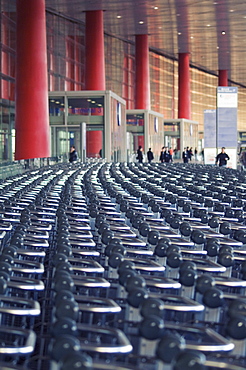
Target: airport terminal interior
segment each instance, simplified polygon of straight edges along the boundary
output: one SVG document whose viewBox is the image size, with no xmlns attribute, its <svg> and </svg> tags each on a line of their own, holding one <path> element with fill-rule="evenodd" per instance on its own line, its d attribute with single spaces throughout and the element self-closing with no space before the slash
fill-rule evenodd
<svg viewBox="0 0 246 370">
<path fill-rule="evenodd" d="M 246 369 L 246 89 L 245 43 L 246 39 L 246 3 L 240 0 L 0 0 L 1 14 L 0 95 L 0 370 L 220 370 L 241 370 Z"/>
</svg>

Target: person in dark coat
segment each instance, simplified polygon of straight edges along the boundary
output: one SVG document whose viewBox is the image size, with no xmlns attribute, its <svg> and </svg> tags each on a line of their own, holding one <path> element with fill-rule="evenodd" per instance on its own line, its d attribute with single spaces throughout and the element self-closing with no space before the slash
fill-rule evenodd
<svg viewBox="0 0 246 370">
<path fill-rule="evenodd" d="M 72 163 L 76 161 L 77 161 L 78 157 L 77 152 L 75 148 L 75 146 L 71 146 L 69 156 L 69 162 Z"/>
<path fill-rule="evenodd" d="M 198 153 L 197 148 L 195 148 L 194 153 L 195 157 L 195 161 L 198 161 Z"/>
<path fill-rule="evenodd" d="M 160 158 L 159 158 L 162 164 L 163 163 L 169 163 L 170 161 L 170 156 L 167 148 L 166 147 L 162 147 L 161 153 L 160 154 Z"/>
<path fill-rule="evenodd" d="M 153 151 L 152 153 L 151 149 L 150 147 L 147 153 L 147 158 L 149 163 L 151 163 L 151 162 L 154 158 Z"/>
<path fill-rule="evenodd" d="M 189 147 L 188 147 L 183 151 L 182 155 L 183 161 L 183 163 L 188 163 L 189 161 L 189 155 L 190 157 L 189 152 Z"/>
<path fill-rule="evenodd" d="M 160 155 L 159 159 L 161 163 L 164 163 L 165 161 L 165 149 L 163 146 L 160 153 Z"/>
<path fill-rule="evenodd" d="M 139 146 L 139 147 L 137 151 L 137 155 L 136 159 L 138 159 L 139 163 L 142 163 L 143 161 L 143 150 L 142 146 Z"/>
<path fill-rule="evenodd" d="M 165 147 L 164 154 L 165 159 L 163 160 L 167 163 L 171 162 L 170 161 L 170 155 L 169 151 L 167 147 Z"/>
<path fill-rule="evenodd" d="M 193 154 L 193 150 L 192 147 L 188 150 L 189 154 L 189 159 L 191 162 Z"/>
<path fill-rule="evenodd" d="M 216 162 L 215 164 L 219 163 L 219 166 L 222 167 L 226 167 L 227 164 L 227 160 L 230 160 L 229 156 L 225 152 L 225 147 L 222 147 L 221 149 L 221 153 L 219 153 L 216 157 Z"/>
</svg>

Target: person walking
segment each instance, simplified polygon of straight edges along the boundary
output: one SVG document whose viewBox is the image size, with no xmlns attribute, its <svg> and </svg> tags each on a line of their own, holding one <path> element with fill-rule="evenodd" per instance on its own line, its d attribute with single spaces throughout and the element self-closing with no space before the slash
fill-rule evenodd
<svg viewBox="0 0 246 370">
<path fill-rule="evenodd" d="M 160 155 L 159 159 L 161 163 L 164 163 L 165 161 L 165 151 L 164 153 L 165 148 L 163 146 L 160 153 Z"/>
<path fill-rule="evenodd" d="M 173 152 L 174 152 L 174 159 L 177 159 L 178 157 L 178 151 L 176 147 Z"/>
<path fill-rule="evenodd" d="M 169 161 L 172 162 L 173 162 L 173 155 L 174 151 L 173 151 L 172 147 L 170 147 L 169 152 Z"/>
<path fill-rule="evenodd" d="M 151 163 L 151 162 L 154 158 L 153 151 L 152 153 L 151 149 L 150 147 L 147 153 L 147 158 L 149 163 Z"/>
<path fill-rule="evenodd" d="M 168 149 L 166 147 L 162 147 L 162 148 L 159 159 L 161 162 L 162 163 L 168 163 L 170 159 Z"/>
<path fill-rule="evenodd" d="M 170 154 L 167 146 L 166 148 L 165 146 L 164 151 L 164 159 L 165 163 L 169 163 L 170 161 Z"/>
<path fill-rule="evenodd" d="M 70 149 L 69 158 L 69 162 L 72 163 L 77 161 L 78 157 L 76 149 L 74 145 L 72 145 Z"/>
<path fill-rule="evenodd" d="M 219 166 L 222 167 L 226 167 L 227 165 L 227 160 L 230 160 L 230 158 L 226 152 L 225 151 L 225 147 L 222 147 L 221 149 L 221 153 L 220 153 L 216 156 L 216 160 L 215 164 L 219 163 Z"/>
<path fill-rule="evenodd" d="M 204 149 L 202 149 L 200 154 L 202 158 L 203 163 L 204 161 Z"/>
<path fill-rule="evenodd" d="M 139 163 L 142 163 L 143 161 L 143 150 L 142 146 L 139 146 L 139 147 L 137 151 L 137 155 L 136 159 L 138 159 Z"/>
<path fill-rule="evenodd" d="M 193 155 L 193 151 L 192 147 L 188 150 L 189 154 L 189 159 L 191 162 Z"/>
<path fill-rule="evenodd" d="M 195 157 L 195 161 L 198 161 L 198 153 L 197 148 L 195 148 L 194 153 Z"/>
<path fill-rule="evenodd" d="M 188 163 L 189 161 L 189 147 L 188 147 L 183 151 L 182 155 L 183 163 Z"/>
</svg>

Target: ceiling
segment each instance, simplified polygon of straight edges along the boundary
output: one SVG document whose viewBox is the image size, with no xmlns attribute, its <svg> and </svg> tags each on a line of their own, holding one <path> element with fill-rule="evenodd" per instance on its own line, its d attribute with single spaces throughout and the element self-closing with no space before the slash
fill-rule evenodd
<svg viewBox="0 0 246 370">
<path fill-rule="evenodd" d="M 127 39 L 133 40 L 134 34 L 149 34 L 149 47 L 177 59 L 179 52 L 190 52 L 190 63 L 217 74 L 219 69 L 227 69 L 229 79 L 246 87 L 246 0 L 240 0 L 46 0 L 46 9 L 61 13 L 81 21 L 85 20 L 85 10 L 104 10 L 104 24 L 105 32 Z M 10 0 L 5 0 L 8 5 Z"/>
</svg>

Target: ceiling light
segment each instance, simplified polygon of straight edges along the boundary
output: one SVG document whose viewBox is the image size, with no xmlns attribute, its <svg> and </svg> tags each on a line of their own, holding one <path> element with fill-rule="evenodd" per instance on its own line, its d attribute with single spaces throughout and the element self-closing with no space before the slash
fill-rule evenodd
<svg viewBox="0 0 246 370">
<path fill-rule="evenodd" d="M 212 25 L 208 24 L 207 23 L 207 27 L 210 27 Z"/>
<path fill-rule="evenodd" d="M 232 9 L 230 9 L 229 12 L 234 12 L 234 10 Z"/>
<path fill-rule="evenodd" d="M 193 39 L 195 37 L 192 36 L 189 38 Z"/>
<path fill-rule="evenodd" d="M 157 10 L 159 8 L 156 6 L 154 6 L 154 9 Z"/>
<path fill-rule="evenodd" d="M 96 101 L 92 101 L 90 102 L 94 104 L 95 102 Z"/>
<path fill-rule="evenodd" d="M 222 31 L 221 34 L 224 35 L 227 33 L 224 31 Z"/>
<path fill-rule="evenodd" d="M 53 99 L 51 100 L 49 101 L 51 102 L 55 102 L 55 100 Z"/>
<path fill-rule="evenodd" d="M 183 33 L 179 32 L 178 31 L 178 35 L 181 35 Z"/>
<path fill-rule="evenodd" d="M 54 102 L 57 104 L 58 104 L 61 102 L 59 101 Z"/>
<path fill-rule="evenodd" d="M 72 109 L 72 106 L 67 107 L 70 109 Z"/>
<path fill-rule="evenodd" d="M 88 102 L 92 101 L 90 100 L 92 99 L 87 99 Z"/>
<path fill-rule="evenodd" d="M 118 16 L 117 14 L 117 18 L 120 19 L 123 17 L 119 15 Z"/>
<path fill-rule="evenodd" d="M 139 24 L 144 24 L 144 21 L 139 21 Z"/>
</svg>

